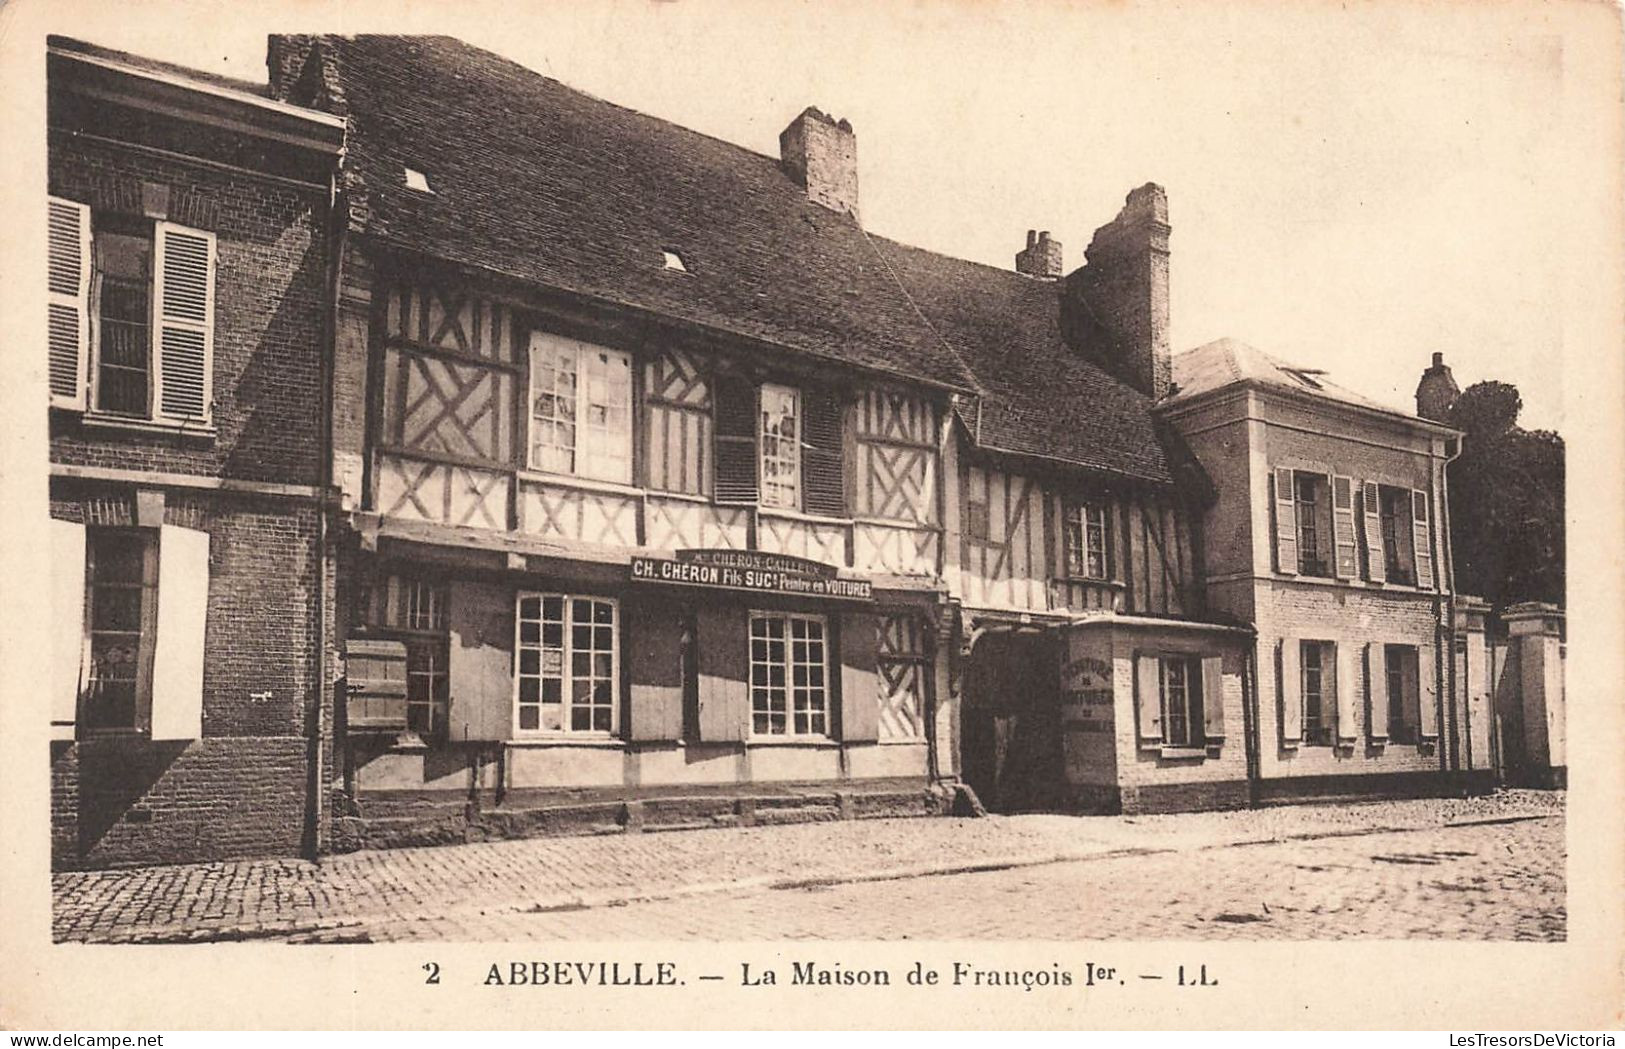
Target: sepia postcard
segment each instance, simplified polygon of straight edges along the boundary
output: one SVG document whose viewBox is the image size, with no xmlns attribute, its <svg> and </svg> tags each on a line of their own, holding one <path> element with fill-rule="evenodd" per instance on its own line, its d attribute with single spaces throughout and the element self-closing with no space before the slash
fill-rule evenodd
<svg viewBox="0 0 1625 1049">
<path fill-rule="evenodd" d="M 13 1030 L 904 1028 L 1615 1030 L 1625 1023 L 1625 721 L 1620 594 L 1625 213 L 1620 9 L 1605 3 L 720 3 L 22 3 L 5 7 L 7 421 L 3 736 L 7 820 L 0 1025 Z"/>
</svg>

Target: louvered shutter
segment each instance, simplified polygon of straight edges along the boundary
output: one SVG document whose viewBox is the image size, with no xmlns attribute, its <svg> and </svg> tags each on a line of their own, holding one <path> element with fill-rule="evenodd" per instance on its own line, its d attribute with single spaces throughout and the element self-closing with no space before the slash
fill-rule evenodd
<svg viewBox="0 0 1625 1049">
<path fill-rule="evenodd" d="M 636 741 L 673 741 L 682 737 L 684 676 L 683 653 L 684 614 L 676 603 L 654 599 L 634 599 L 624 605 L 626 620 L 626 645 L 630 682 L 629 738 Z"/>
<path fill-rule="evenodd" d="M 1358 564 L 1353 482 L 1352 478 L 1333 474 L 1331 481 L 1335 553 L 1334 564 L 1335 575 L 1342 579 L 1354 579 L 1358 573 Z"/>
<path fill-rule="evenodd" d="M 1161 686 L 1161 662 L 1157 655 L 1137 652 L 1135 656 L 1135 686 L 1139 742 L 1142 747 L 1160 747 L 1164 737 L 1162 717 Z"/>
<path fill-rule="evenodd" d="M 1276 566 L 1278 571 L 1284 574 L 1296 574 L 1298 567 L 1297 525 L 1293 486 L 1293 470 L 1286 468 L 1276 468 L 1274 472 L 1274 495 L 1276 538 Z"/>
<path fill-rule="evenodd" d="M 504 741 L 513 737 L 515 617 L 515 597 L 509 586 L 453 580 L 448 584 L 446 618 L 450 638 L 447 668 L 447 730 L 452 740 Z"/>
<path fill-rule="evenodd" d="M 48 202 L 48 379 L 51 406 L 80 410 L 86 407 L 89 331 L 89 291 L 91 263 L 91 216 L 87 205 L 52 197 Z"/>
<path fill-rule="evenodd" d="M 84 665 L 86 568 L 86 535 L 84 526 L 78 523 L 51 519 L 50 526 L 53 589 L 52 604 L 52 650 L 51 711 L 52 739 L 73 739 Z"/>
<path fill-rule="evenodd" d="M 715 501 L 719 503 L 754 504 L 758 499 L 756 431 L 757 391 L 754 385 L 738 377 L 722 376 L 716 380 L 714 401 L 715 425 Z"/>
<path fill-rule="evenodd" d="M 1389 737 L 1389 699 L 1387 687 L 1386 647 L 1378 642 L 1365 645 L 1366 677 L 1368 684 L 1367 735 L 1373 741 L 1386 741 Z"/>
<path fill-rule="evenodd" d="M 737 606 L 718 605 L 711 607 L 701 605 L 696 618 L 699 735 L 703 741 L 738 741 L 747 737 L 750 726 L 750 698 L 747 690 L 749 630 L 746 612 Z"/>
<path fill-rule="evenodd" d="M 1367 578 L 1374 582 L 1384 582 L 1386 578 L 1386 562 L 1381 527 L 1379 487 L 1375 482 L 1366 481 L 1362 487 L 1362 502 Z"/>
<path fill-rule="evenodd" d="M 1299 642 L 1291 637 L 1280 641 L 1280 676 L 1278 691 L 1280 710 L 1281 742 L 1288 747 L 1297 747 L 1302 739 L 1302 686 L 1300 674 L 1300 657 Z"/>
<path fill-rule="evenodd" d="M 846 515 L 846 499 L 844 475 L 844 403 L 837 395 L 821 391 L 804 391 L 802 398 L 803 415 L 801 461 L 804 511 L 813 514 L 839 517 Z"/>
<path fill-rule="evenodd" d="M 1340 742 L 1349 743 L 1359 738 L 1358 698 L 1360 677 L 1355 646 L 1347 641 L 1335 644 L 1336 737 Z"/>
<path fill-rule="evenodd" d="M 1430 742 L 1436 741 L 1439 735 L 1439 722 L 1437 705 L 1436 660 L 1434 645 L 1428 644 L 1418 647 L 1418 683 L 1417 692 L 1419 704 L 1418 729 L 1421 740 Z"/>
<path fill-rule="evenodd" d="M 151 734 L 153 740 L 187 740 L 201 738 L 205 634 L 209 584 L 209 533 L 165 524 L 160 530 L 157 627 L 152 683 Z"/>
<path fill-rule="evenodd" d="M 1222 658 L 1218 656 L 1210 656 L 1202 659 L 1202 701 L 1205 738 L 1209 742 L 1221 742 L 1225 736 L 1224 701 Z"/>
<path fill-rule="evenodd" d="M 1431 591 L 1435 586 L 1435 579 L 1428 495 L 1424 490 L 1412 490 L 1411 495 L 1413 536 L 1417 587 Z"/>
<path fill-rule="evenodd" d="M 215 263 L 215 235 L 159 221 L 155 229 L 154 292 L 153 302 L 159 415 L 164 418 L 207 423 L 211 417 Z"/>
</svg>

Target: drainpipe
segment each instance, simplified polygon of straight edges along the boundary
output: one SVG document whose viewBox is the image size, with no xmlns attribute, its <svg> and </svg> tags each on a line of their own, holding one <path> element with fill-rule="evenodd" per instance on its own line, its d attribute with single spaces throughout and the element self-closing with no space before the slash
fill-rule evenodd
<svg viewBox="0 0 1625 1049">
<path fill-rule="evenodd" d="M 343 216 L 344 201 L 338 187 L 337 173 L 330 175 L 328 244 L 330 249 L 328 297 L 324 304 L 318 391 L 319 460 L 318 474 L 316 592 L 315 601 L 318 638 L 316 653 L 317 682 L 309 719 L 309 761 L 307 851 L 311 859 L 317 858 L 322 850 L 327 803 L 324 745 L 330 726 L 323 721 L 330 688 L 327 644 L 336 640 L 329 628 L 329 616 L 335 611 L 327 600 L 329 543 L 328 519 L 333 485 L 332 456 L 332 378 L 337 339 L 337 308 L 342 284 L 343 256 L 347 242 L 348 222 Z"/>
<path fill-rule="evenodd" d="M 1256 807 L 1259 799 L 1260 763 L 1260 741 L 1258 737 L 1259 716 L 1256 707 L 1258 701 L 1257 678 L 1257 633 L 1250 638 L 1247 655 L 1242 666 L 1244 749 L 1248 790 L 1249 807 Z"/>
<path fill-rule="evenodd" d="M 1440 532 L 1445 570 L 1439 573 L 1440 580 L 1449 580 L 1444 602 L 1448 626 L 1445 645 L 1447 661 L 1446 678 L 1449 696 L 1454 699 L 1456 694 L 1455 628 L 1456 596 L 1456 582 L 1454 576 L 1453 547 L 1451 540 L 1451 523 L 1447 498 L 1448 480 L 1447 476 L 1448 466 L 1460 456 L 1465 435 L 1458 439 L 1456 452 L 1446 457 L 1440 471 L 1441 481 L 1434 520 Z M 1467 745 L 1470 753 L 1470 722 L 1467 710 L 1468 706 L 1465 695 L 1462 702 L 1461 730 L 1468 740 Z M 1441 746 L 1441 768 L 1446 762 L 1445 747 Z M 1440 709 L 1441 735 L 1447 724 Z M 1438 599 L 1435 598 L 1435 614 L 1437 619 Z"/>
</svg>

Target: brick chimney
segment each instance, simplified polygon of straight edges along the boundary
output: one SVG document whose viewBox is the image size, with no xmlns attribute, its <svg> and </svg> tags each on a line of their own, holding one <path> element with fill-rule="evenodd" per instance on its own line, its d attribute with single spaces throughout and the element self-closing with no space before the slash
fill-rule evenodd
<svg viewBox="0 0 1625 1049">
<path fill-rule="evenodd" d="M 855 137 L 851 124 L 843 119 L 838 121 L 814 107 L 808 107 L 780 133 L 781 166 L 794 181 L 805 188 L 809 200 L 831 210 L 858 218 L 858 182 Z"/>
<path fill-rule="evenodd" d="M 1433 352 L 1431 366 L 1423 372 L 1415 394 L 1418 416 L 1437 422 L 1445 422 L 1460 393 L 1460 388 L 1454 379 L 1450 367 L 1444 364 L 1442 352 Z"/>
<path fill-rule="evenodd" d="M 1060 278 L 1063 268 L 1061 243 L 1051 239 L 1049 231 L 1039 231 L 1029 230 L 1027 234 L 1027 247 L 1015 256 L 1015 269 L 1020 273 L 1037 278 L 1054 279 Z"/>
<path fill-rule="evenodd" d="M 332 45 L 316 35 L 270 34 L 267 46 L 267 64 L 270 95 L 274 99 L 312 108 L 339 115 L 346 115 L 347 108 Z"/>
<path fill-rule="evenodd" d="M 270 34 L 267 40 L 267 65 L 271 98 L 286 102 L 292 95 L 294 87 L 303 73 L 305 62 L 316 40 L 314 35 Z"/>
<path fill-rule="evenodd" d="M 1061 297 L 1062 332 L 1073 348 L 1122 381 L 1155 399 L 1167 394 L 1171 380 L 1171 348 L 1169 334 L 1169 224 L 1165 190 L 1152 182 L 1133 190 L 1115 220 L 1096 230 L 1086 253 L 1086 264 L 1063 279 Z"/>
</svg>

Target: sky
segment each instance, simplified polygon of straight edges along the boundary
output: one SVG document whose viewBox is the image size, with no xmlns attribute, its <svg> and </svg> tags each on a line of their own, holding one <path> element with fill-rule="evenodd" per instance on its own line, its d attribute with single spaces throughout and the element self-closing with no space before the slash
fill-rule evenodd
<svg viewBox="0 0 1625 1049">
<path fill-rule="evenodd" d="M 1617 158 L 1610 167 L 1595 62 L 1574 4 L 1366 3 L 1351 11 L 1334 4 L 938 3 L 585 3 L 398 5 L 372 12 L 362 3 L 269 7 L 176 2 L 69 8 L 57 31 L 208 70 L 263 82 L 267 30 L 449 32 L 597 96 L 774 155 L 779 130 L 807 104 L 851 121 L 857 133 L 862 221 L 870 231 L 945 253 L 1010 268 L 1029 228 L 1047 229 L 1064 244 L 1067 270 L 1080 264 L 1092 230 L 1114 217 L 1129 190 L 1150 180 L 1165 186 L 1171 204 L 1171 333 L 1176 352 L 1228 335 L 1297 365 L 1327 369 L 1335 380 L 1381 402 L 1411 411 L 1419 372 L 1441 351 L 1462 386 L 1491 378 L 1519 386 L 1526 427 L 1556 428 L 1600 393 L 1579 382 L 1565 393 L 1565 365 L 1602 348 L 1576 344 L 1605 299 L 1584 261 L 1620 229 L 1607 221 L 1618 194 Z"/>
</svg>

